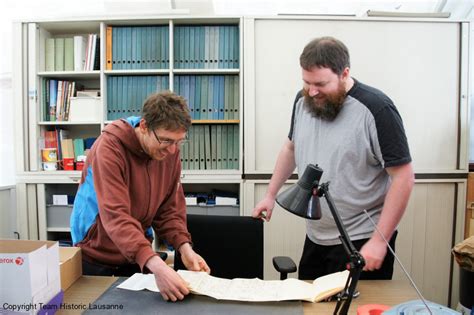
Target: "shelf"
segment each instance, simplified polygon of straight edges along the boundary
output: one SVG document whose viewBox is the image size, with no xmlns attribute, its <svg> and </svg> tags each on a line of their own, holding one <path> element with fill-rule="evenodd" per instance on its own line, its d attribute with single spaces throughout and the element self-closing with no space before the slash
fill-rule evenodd
<svg viewBox="0 0 474 315">
<path fill-rule="evenodd" d="M 242 173 L 238 170 L 182 170 L 181 179 L 182 183 L 202 183 L 204 177 L 206 183 L 239 183 L 242 179 Z"/>
<path fill-rule="evenodd" d="M 111 76 L 116 75 L 148 75 L 159 74 L 168 75 L 170 70 L 168 69 L 147 69 L 135 70 L 131 69 L 133 70 L 106 70 L 105 69 L 104 74 Z"/>
<path fill-rule="evenodd" d="M 240 120 L 192 120 L 192 124 L 239 124 L 240 122 Z"/>
<path fill-rule="evenodd" d="M 240 120 L 192 120 L 192 124 L 196 125 L 197 124 L 240 124 Z M 113 122 L 112 120 L 108 120 L 103 123 L 108 124 L 109 124 Z M 52 125 L 54 125 L 53 123 Z"/>
<path fill-rule="evenodd" d="M 35 171 L 19 173 L 17 176 L 17 183 L 59 183 L 74 184 L 78 184 L 81 176 L 82 171 L 66 171 L 60 170 L 58 171 Z"/>
<path fill-rule="evenodd" d="M 41 121 L 37 123 L 39 124 L 38 125 L 50 126 L 63 125 L 99 125 L 102 123 L 99 121 L 93 121 L 89 122 L 83 121 Z"/>
<path fill-rule="evenodd" d="M 187 205 L 187 214 L 210 215 L 235 216 L 238 216 L 240 213 L 240 205 L 208 205 L 204 206 L 198 205 Z"/>
<path fill-rule="evenodd" d="M 39 71 L 38 76 L 43 77 L 53 78 L 70 79 L 99 79 L 100 77 L 100 72 L 99 70 L 95 70 L 93 71 L 58 71 L 44 72 L 40 72 Z"/>
<path fill-rule="evenodd" d="M 178 74 L 239 74 L 239 69 L 207 69 L 203 68 L 201 69 L 175 69 L 174 68 L 173 73 Z"/>
<path fill-rule="evenodd" d="M 68 227 L 48 227 L 47 230 L 49 232 L 69 232 L 72 230 Z"/>
</svg>

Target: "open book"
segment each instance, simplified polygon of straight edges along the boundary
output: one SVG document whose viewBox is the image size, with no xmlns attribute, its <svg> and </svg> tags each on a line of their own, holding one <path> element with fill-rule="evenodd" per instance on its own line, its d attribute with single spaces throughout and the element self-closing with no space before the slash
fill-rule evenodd
<svg viewBox="0 0 474 315">
<path fill-rule="evenodd" d="M 195 294 L 205 295 L 222 300 L 231 300 L 257 302 L 292 300 L 302 300 L 312 302 L 318 302 L 324 300 L 333 295 L 338 293 L 344 289 L 347 279 L 349 275 L 349 271 L 338 272 L 318 278 L 311 283 L 291 278 L 284 280 L 275 280 L 245 279 L 237 278 L 230 280 L 211 276 L 204 272 L 198 272 L 179 270 L 178 273 L 189 285 L 190 291 Z"/>
</svg>

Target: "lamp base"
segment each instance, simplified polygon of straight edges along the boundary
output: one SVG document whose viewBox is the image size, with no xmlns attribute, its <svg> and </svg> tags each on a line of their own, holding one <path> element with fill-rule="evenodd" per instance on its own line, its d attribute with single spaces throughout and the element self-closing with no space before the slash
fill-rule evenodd
<svg viewBox="0 0 474 315">
<path fill-rule="evenodd" d="M 426 308 L 425 304 L 420 300 L 413 300 L 395 306 L 389 310 L 382 313 L 384 315 L 412 314 L 430 314 Z M 433 315 L 461 315 L 461 313 L 430 301 L 426 301 L 426 302 L 430 309 Z"/>
</svg>

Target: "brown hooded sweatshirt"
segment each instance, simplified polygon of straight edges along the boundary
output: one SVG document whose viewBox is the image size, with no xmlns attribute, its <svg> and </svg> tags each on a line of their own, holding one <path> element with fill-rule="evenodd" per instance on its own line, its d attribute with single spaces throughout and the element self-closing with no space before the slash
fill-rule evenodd
<svg viewBox="0 0 474 315">
<path fill-rule="evenodd" d="M 151 159 L 142 149 L 133 127 L 126 120 L 118 120 L 107 126 L 100 137 L 96 141 L 88 155 L 86 164 L 82 173 L 81 184 L 84 182 L 88 173 L 87 169 L 92 165 L 92 172 L 94 188 L 97 197 L 98 213 L 96 220 L 88 231 L 84 239 L 76 245 L 82 248 L 84 259 L 88 261 L 106 265 L 119 265 L 129 263 L 137 263 L 143 270 L 147 261 L 156 254 L 152 248 L 150 240 L 145 236 L 145 231 L 152 225 L 157 236 L 177 248 L 186 242 L 192 242 L 186 226 L 186 210 L 184 194 L 180 181 L 181 165 L 178 150 L 161 161 Z"/>
</svg>

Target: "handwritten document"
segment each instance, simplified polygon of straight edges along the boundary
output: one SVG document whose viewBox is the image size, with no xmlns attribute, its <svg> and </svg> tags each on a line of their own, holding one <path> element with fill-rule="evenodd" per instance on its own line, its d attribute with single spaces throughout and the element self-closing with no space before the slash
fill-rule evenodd
<svg viewBox="0 0 474 315">
<path fill-rule="evenodd" d="M 325 299 L 343 290 L 350 271 L 337 272 L 317 279 L 311 283 L 291 278 L 284 280 L 269 280 L 234 278 L 236 279 L 225 279 L 211 276 L 204 272 L 199 272 L 180 270 L 177 272 L 188 284 L 190 291 L 195 294 L 209 296 L 221 300 L 229 300 L 257 302 L 293 300 L 303 300 L 311 302 L 317 302 Z M 133 290 L 140 290 L 147 289 L 155 292 L 159 292 L 153 274 L 146 275 L 137 273 L 118 286 L 118 288 Z"/>
<path fill-rule="evenodd" d="M 191 292 L 202 295 L 206 295 L 218 299 L 258 302 L 290 300 L 303 300 L 313 302 L 321 301 L 343 290 L 350 271 L 339 272 L 319 278 L 312 283 L 290 278 L 285 280 L 274 280 L 246 279 L 236 278 L 230 280 L 211 276 L 204 272 L 198 272 L 179 270 L 178 273 L 189 285 Z"/>
</svg>

